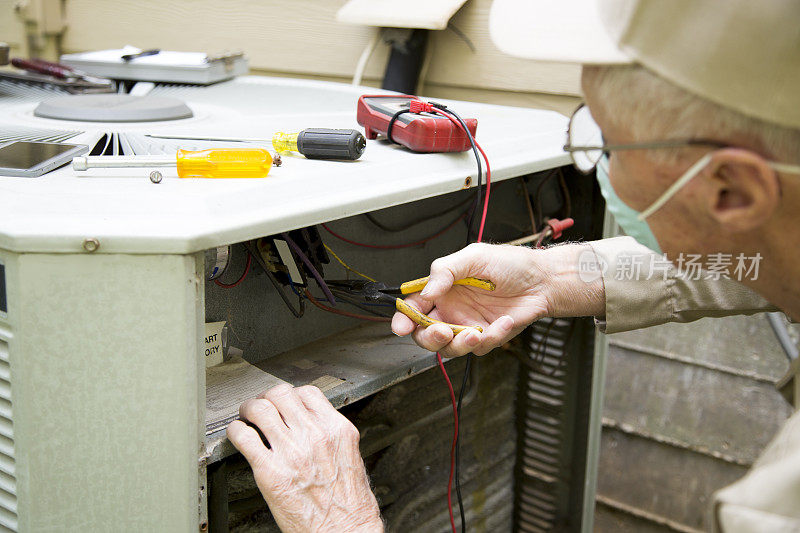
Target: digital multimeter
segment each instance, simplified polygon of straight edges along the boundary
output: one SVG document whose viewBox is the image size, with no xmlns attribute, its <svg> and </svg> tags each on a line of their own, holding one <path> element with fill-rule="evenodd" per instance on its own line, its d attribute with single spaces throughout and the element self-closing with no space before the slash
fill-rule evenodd
<svg viewBox="0 0 800 533">
<path fill-rule="evenodd" d="M 417 113 L 406 112 L 397 116 L 392 125 L 391 139 L 416 152 L 460 152 L 472 149 L 469 138 L 462 129 L 444 116 L 429 112 Z M 365 128 L 366 139 L 375 139 L 379 134 L 388 137 L 388 128 L 392 118 L 398 111 L 409 109 L 411 100 L 420 100 L 416 97 L 408 95 L 363 95 L 358 99 L 357 114 L 357 122 Z M 477 120 L 473 118 L 463 119 L 473 137 L 477 128 Z"/>
</svg>

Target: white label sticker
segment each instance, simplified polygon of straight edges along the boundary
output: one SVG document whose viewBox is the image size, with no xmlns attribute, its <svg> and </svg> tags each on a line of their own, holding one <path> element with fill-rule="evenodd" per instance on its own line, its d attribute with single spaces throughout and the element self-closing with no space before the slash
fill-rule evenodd
<svg viewBox="0 0 800 533">
<path fill-rule="evenodd" d="M 223 362 L 223 347 L 222 330 L 226 323 L 224 320 L 219 322 L 205 323 L 205 355 L 206 367 L 214 366 Z"/>
</svg>

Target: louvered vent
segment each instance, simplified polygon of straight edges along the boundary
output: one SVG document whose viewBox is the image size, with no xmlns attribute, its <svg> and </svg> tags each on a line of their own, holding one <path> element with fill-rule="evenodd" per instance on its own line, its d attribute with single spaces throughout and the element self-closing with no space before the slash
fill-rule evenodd
<svg viewBox="0 0 800 533">
<path fill-rule="evenodd" d="M 230 146 L 230 143 L 173 139 L 165 139 L 150 137 L 145 134 L 119 131 L 104 132 L 90 152 L 91 156 L 144 155 L 156 155 L 175 154 L 177 149 L 197 150 L 219 146 Z"/>
<path fill-rule="evenodd" d="M 521 369 L 517 416 L 518 426 L 518 456 L 515 489 L 515 531 L 528 532 L 579 531 L 580 526 L 586 455 L 586 436 L 588 428 L 588 413 L 591 395 L 591 378 L 593 343 L 593 326 L 588 319 L 541 319 L 525 331 L 513 349 L 525 364 Z"/>
<path fill-rule="evenodd" d="M 61 88 L 53 85 L 39 85 L 6 79 L 0 80 L 0 96 L 5 104 L 12 104 L 33 102 L 37 102 L 49 99 L 68 95 L 69 93 Z"/>
<path fill-rule="evenodd" d="M 3 125 L 0 129 L 0 144 L 11 142 L 20 141 L 59 142 L 63 142 L 84 132 L 75 130 L 56 130 L 10 125 Z"/>
<path fill-rule="evenodd" d="M 14 444 L 11 391 L 11 374 L 10 370 L 8 336 L 0 323 L 0 531 L 17 531 L 17 507 Z"/>
</svg>

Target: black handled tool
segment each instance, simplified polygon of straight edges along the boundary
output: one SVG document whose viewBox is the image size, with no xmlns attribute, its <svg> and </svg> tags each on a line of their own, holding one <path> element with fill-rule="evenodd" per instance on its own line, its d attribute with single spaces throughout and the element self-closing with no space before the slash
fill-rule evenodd
<svg viewBox="0 0 800 533">
<path fill-rule="evenodd" d="M 310 159 L 323 159 L 356 160 L 363 154 L 366 146 L 366 139 L 359 131 L 350 129 L 309 128 L 297 133 L 289 133 L 279 132 L 274 135 L 272 141 L 273 146 L 277 152 L 296 151 Z"/>
</svg>

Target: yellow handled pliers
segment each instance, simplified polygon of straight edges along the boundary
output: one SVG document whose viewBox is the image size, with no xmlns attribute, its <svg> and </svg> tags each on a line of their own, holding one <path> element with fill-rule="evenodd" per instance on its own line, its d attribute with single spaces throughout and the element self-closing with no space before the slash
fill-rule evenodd
<svg viewBox="0 0 800 533">
<path fill-rule="evenodd" d="M 393 304 L 397 310 L 407 316 L 417 324 L 426 327 L 436 323 L 447 325 L 455 335 L 466 329 L 472 328 L 482 332 L 482 328 L 478 326 L 470 326 L 451 324 L 434 319 L 421 312 L 398 297 L 415 293 L 420 291 L 428 284 L 429 276 L 404 283 L 399 286 L 388 286 L 384 283 L 358 280 L 345 280 L 325 281 L 332 290 L 337 290 L 345 292 L 362 299 L 367 303 L 385 302 Z M 489 291 L 494 291 L 496 287 L 493 282 L 472 277 L 467 277 L 454 282 L 454 285 L 470 286 Z"/>
</svg>

